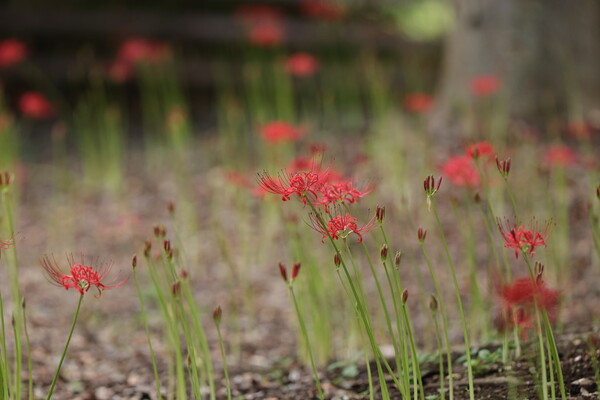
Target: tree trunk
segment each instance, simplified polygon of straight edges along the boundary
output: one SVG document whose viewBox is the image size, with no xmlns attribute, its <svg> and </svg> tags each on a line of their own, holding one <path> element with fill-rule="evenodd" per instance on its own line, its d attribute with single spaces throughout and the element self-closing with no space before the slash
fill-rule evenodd
<svg viewBox="0 0 600 400">
<path fill-rule="evenodd" d="M 454 0 L 456 25 L 447 40 L 443 71 L 439 87 L 436 106 L 429 121 L 431 129 L 442 138 L 451 139 L 458 134 L 470 134 L 462 123 L 466 110 L 470 110 L 477 100 L 469 90 L 470 81 L 476 76 L 490 74 L 497 76 L 501 84 L 495 105 L 502 104 L 506 107 L 499 107 L 511 121 L 518 120 L 537 125 L 548 121 L 549 117 L 580 121 L 585 120 L 600 127 L 600 0 L 579 0 L 575 2 L 562 0 Z"/>
</svg>

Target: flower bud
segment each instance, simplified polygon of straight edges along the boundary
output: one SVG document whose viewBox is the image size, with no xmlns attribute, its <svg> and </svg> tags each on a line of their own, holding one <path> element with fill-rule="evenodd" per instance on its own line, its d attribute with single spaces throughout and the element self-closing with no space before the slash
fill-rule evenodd
<svg viewBox="0 0 600 400">
<path fill-rule="evenodd" d="M 507 160 L 500 161 L 497 156 L 496 157 L 495 161 L 496 161 L 497 168 L 502 177 L 505 179 L 508 177 L 510 170 L 511 165 L 511 161 L 510 158 L 506 159 Z"/>
<path fill-rule="evenodd" d="M 137 257 L 135 254 L 132 259 L 132 268 L 135 269 L 137 265 Z"/>
<path fill-rule="evenodd" d="M 420 243 L 424 243 L 427 233 L 427 231 L 420 227 L 419 229 L 418 227 L 418 239 Z"/>
<path fill-rule="evenodd" d="M 175 210 L 175 206 L 173 202 L 171 200 L 167 205 L 167 210 L 170 216 L 174 215 Z"/>
<path fill-rule="evenodd" d="M 279 267 L 280 273 L 283 279 L 286 283 L 288 282 L 286 266 L 281 262 L 280 261 L 278 265 Z"/>
<path fill-rule="evenodd" d="M 174 297 L 180 293 L 180 281 L 177 281 L 172 284 L 172 293 Z"/>
<path fill-rule="evenodd" d="M 222 317 L 222 310 L 220 306 L 218 306 L 214 309 L 213 314 L 213 319 L 216 325 L 219 325 Z"/>
<path fill-rule="evenodd" d="M 399 269 L 399 267 L 401 263 L 402 253 L 401 251 L 397 251 L 395 255 L 395 257 L 394 261 L 396 269 Z"/>
<path fill-rule="evenodd" d="M 340 269 L 339 268 L 341 264 L 341 259 L 338 253 L 337 252 L 334 256 L 334 264 L 336 267 L 336 269 Z"/>
<path fill-rule="evenodd" d="M 406 289 L 404 289 L 401 295 L 401 297 L 403 304 L 407 304 L 406 303 L 408 299 L 408 290 Z"/>
<path fill-rule="evenodd" d="M 385 262 L 386 258 L 387 260 L 388 252 L 388 248 L 387 244 L 383 244 L 380 251 L 380 255 L 382 262 Z"/>
<path fill-rule="evenodd" d="M 164 240 L 163 245 L 164 251 L 168 253 L 171 249 L 171 244 L 170 240 Z"/>
<path fill-rule="evenodd" d="M 188 275 L 189 275 L 187 271 L 188 270 L 183 269 L 181 270 L 179 275 L 181 279 L 187 279 Z"/>
<path fill-rule="evenodd" d="M 152 244 L 150 240 L 146 240 L 145 242 L 144 249 L 144 255 L 147 259 L 150 256 Z"/>
<path fill-rule="evenodd" d="M 474 201 L 477 205 L 478 204 L 481 202 L 481 197 L 479 193 L 480 192 L 476 192 L 474 196 Z"/>
<path fill-rule="evenodd" d="M 430 308 L 432 312 L 437 312 L 438 306 L 438 301 L 435 295 L 431 294 L 430 299 L 429 308 Z"/>
<path fill-rule="evenodd" d="M 297 277 L 300 270 L 301 264 L 300 262 L 296 262 L 293 266 L 291 277 L 292 282 Z"/>
<path fill-rule="evenodd" d="M 376 219 L 379 221 L 380 225 L 383 221 L 385 216 L 385 206 L 380 206 L 378 205 L 376 209 Z"/>
</svg>

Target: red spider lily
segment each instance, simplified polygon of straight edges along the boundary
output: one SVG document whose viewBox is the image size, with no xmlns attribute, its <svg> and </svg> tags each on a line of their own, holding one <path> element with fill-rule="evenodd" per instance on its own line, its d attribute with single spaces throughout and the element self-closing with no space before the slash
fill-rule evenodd
<svg viewBox="0 0 600 400">
<path fill-rule="evenodd" d="M 317 171 L 321 169 L 320 163 L 315 158 L 301 157 L 297 157 L 287 166 L 286 170 L 292 173 L 300 171 L 311 171 L 315 170 Z"/>
<path fill-rule="evenodd" d="M 273 121 L 261 127 L 261 135 L 264 140 L 268 143 L 275 144 L 285 142 L 291 142 L 299 140 L 304 134 L 303 130 L 288 123 L 283 121 Z"/>
<path fill-rule="evenodd" d="M 566 130 L 569 135 L 573 137 L 579 139 L 588 140 L 592 137 L 593 129 L 588 123 L 581 121 L 575 121 L 570 123 L 566 126 Z"/>
<path fill-rule="evenodd" d="M 470 188 L 479 186 L 480 182 L 480 178 L 475 166 L 471 158 L 467 156 L 455 156 L 446 161 L 440 168 L 441 172 L 456 186 L 465 186 Z"/>
<path fill-rule="evenodd" d="M 543 159 L 545 164 L 549 166 L 569 166 L 575 164 L 577 161 L 577 156 L 576 152 L 569 147 L 564 145 L 556 145 L 548 148 L 544 154 Z"/>
<path fill-rule="evenodd" d="M 329 1 L 323 0 L 303 0 L 300 6 L 303 13 L 306 15 L 314 18 L 332 21 L 341 19 L 345 13 L 345 9 L 340 5 Z"/>
<path fill-rule="evenodd" d="M 495 156 L 495 151 L 492 145 L 488 141 L 483 141 L 469 145 L 466 150 L 466 155 L 474 159 L 478 159 L 484 157 L 488 158 L 488 160 L 492 160 Z"/>
<path fill-rule="evenodd" d="M 282 196 L 282 201 L 286 201 L 290 200 L 291 196 L 295 194 L 299 196 L 303 204 L 307 204 L 307 199 L 311 197 L 311 201 L 316 201 L 322 185 L 318 172 L 312 172 L 300 171 L 290 175 L 284 172 L 279 175 L 277 180 L 267 173 L 259 174 L 259 187 L 268 192 Z"/>
<path fill-rule="evenodd" d="M 10 238 L 5 240 L 0 240 L 0 249 L 5 250 L 13 247 L 15 244 L 14 238 Z"/>
<path fill-rule="evenodd" d="M 317 204 L 325 206 L 326 212 L 329 212 L 329 206 L 339 204 L 346 202 L 350 204 L 354 203 L 371 192 L 372 188 L 367 186 L 363 191 L 354 188 L 352 182 L 346 181 L 348 182 L 342 182 L 329 184 L 325 184 L 321 189 L 321 196 L 317 202 Z"/>
<path fill-rule="evenodd" d="M 497 92 L 500 86 L 500 82 L 498 78 L 494 75 L 482 75 L 475 77 L 471 80 L 470 85 L 471 92 L 476 96 L 483 97 L 491 95 Z"/>
<path fill-rule="evenodd" d="M 332 240 L 345 239 L 352 233 L 356 234 L 358 238 L 357 242 L 361 243 L 363 239 L 362 234 L 370 231 L 376 228 L 375 217 L 374 217 L 362 227 L 360 229 L 357 223 L 358 219 L 353 217 L 347 213 L 344 215 L 338 215 L 326 222 L 326 226 L 324 226 L 316 215 L 311 214 L 311 227 L 318 232 L 322 234 L 322 244 L 330 236 Z"/>
<path fill-rule="evenodd" d="M 227 181 L 238 187 L 248 189 L 252 187 L 248 179 L 245 175 L 240 172 L 236 171 L 228 171 L 226 175 L 226 177 Z"/>
<path fill-rule="evenodd" d="M 74 287 L 82 295 L 89 290 L 92 286 L 96 286 L 99 297 L 105 289 L 113 289 L 122 285 L 129 279 L 125 278 L 119 281 L 115 280 L 109 284 L 102 282 L 110 275 L 112 268 L 112 264 L 105 264 L 96 259 L 92 266 L 83 264 L 85 261 L 83 255 L 81 258 L 81 263 L 76 262 L 73 255 L 68 256 L 67 259 L 70 270 L 70 275 L 64 273 L 56 261 L 45 255 L 41 261 L 42 266 L 44 269 L 50 282 L 58 286 L 62 286 L 67 290 Z"/>
<path fill-rule="evenodd" d="M 31 91 L 33 92 L 26 92 L 22 94 L 19 100 L 19 106 L 20 110 L 25 116 L 36 119 L 45 119 L 51 117 L 54 113 L 54 106 L 40 93 Z"/>
<path fill-rule="evenodd" d="M 279 22 L 282 18 L 282 14 L 278 8 L 264 4 L 246 4 L 238 7 L 235 13 L 238 19 L 245 23 L 251 24 L 263 22 Z"/>
<path fill-rule="evenodd" d="M 407 110 L 413 113 L 426 113 L 432 108 L 433 104 L 433 99 L 430 95 L 423 93 L 413 93 L 407 95 L 404 99 L 404 105 Z"/>
<path fill-rule="evenodd" d="M 541 279 L 533 280 L 528 277 L 522 277 L 515 280 L 510 284 L 503 286 L 500 290 L 500 295 L 502 302 L 502 313 L 497 319 L 497 324 L 500 330 L 515 326 L 522 329 L 525 336 L 527 329 L 533 328 L 533 324 L 530 315 L 536 307 L 546 309 L 550 318 L 555 320 L 559 301 L 559 292 L 548 287 Z"/>
<path fill-rule="evenodd" d="M 292 55 L 286 60 L 285 64 L 285 68 L 288 73 L 294 76 L 299 77 L 306 77 L 311 76 L 315 74 L 319 67 L 319 63 L 315 56 L 308 53 L 303 52 L 299 52 Z"/>
<path fill-rule="evenodd" d="M 164 43 L 157 41 L 152 41 L 142 38 L 130 38 L 121 44 L 118 51 L 118 59 L 126 63 L 131 64 L 142 62 L 156 62 L 163 61 L 168 56 L 169 52 L 168 48 Z"/>
<path fill-rule="evenodd" d="M 17 39 L 11 38 L 12 39 L 7 39 L 0 42 L 0 68 L 6 68 L 19 63 L 27 57 L 28 51 L 27 47 L 24 43 Z"/>
<path fill-rule="evenodd" d="M 279 23 L 269 22 L 262 22 L 251 27 L 248 32 L 248 38 L 252 44 L 261 47 L 265 47 L 276 46 L 282 43 L 283 39 L 283 31 L 282 27 Z"/>
<path fill-rule="evenodd" d="M 529 253 L 530 256 L 533 256 L 535 252 L 535 248 L 542 245 L 547 246 L 545 241 L 549 233 L 550 227 L 550 223 L 548 223 L 544 232 L 540 232 L 536 231 L 535 233 L 531 230 L 525 230 L 522 224 L 518 227 L 507 222 L 503 225 L 499 220 L 498 224 L 500 231 L 505 241 L 504 248 L 514 248 L 516 257 L 518 260 L 519 250 L 520 250 L 524 253 Z"/>
</svg>

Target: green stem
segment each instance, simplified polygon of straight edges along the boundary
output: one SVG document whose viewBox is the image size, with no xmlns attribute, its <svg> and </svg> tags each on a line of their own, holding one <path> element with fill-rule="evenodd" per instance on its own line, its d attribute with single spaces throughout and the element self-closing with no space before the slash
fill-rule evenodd
<svg viewBox="0 0 600 400">
<path fill-rule="evenodd" d="M 297 301 L 293 288 L 292 284 L 289 284 L 289 290 L 291 294 L 301 330 L 305 341 L 307 350 L 309 354 L 310 362 L 318 392 L 320 400 L 324 400 L 324 393 L 321 386 L 320 380 L 318 376 L 318 372 L 315 364 L 313 355 L 307 331 Z"/>
<path fill-rule="evenodd" d="M 231 387 L 229 377 L 227 363 L 226 359 L 226 355 L 219 323 L 215 322 L 216 325 L 221 353 L 223 361 L 224 377 L 225 375 L 226 384 L 227 396 L 228 400 L 232 399 L 231 391 Z"/>
<path fill-rule="evenodd" d="M 459 309 L 463 331 L 465 346 L 465 352 L 467 364 L 469 395 L 470 400 L 474 400 L 474 393 L 473 374 L 471 360 L 470 344 L 469 341 L 468 330 L 458 283 L 454 266 L 449 250 L 447 242 L 434 200 L 432 198 L 431 202 L 431 206 L 435 216 L 442 240 L 448 263 L 450 268 L 453 281 Z"/>
<path fill-rule="evenodd" d="M 137 293 L 140 302 L 142 318 L 143 318 L 144 326 L 148 343 L 153 370 L 157 393 L 157 399 L 162 400 L 160 380 L 158 374 L 157 366 L 154 352 L 151 340 L 146 311 L 145 310 L 145 306 L 143 300 L 142 294 L 137 277 L 136 269 L 134 267 L 133 271 L 133 275 Z"/>
<path fill-rule="evenodd" d="M 60 360 L 52 382 L 46 400 L 50 400 L 52 396 L 53 391 L 60 373 L 61 368 L 67 352 L 76 324 L 84 295 L 81 294 L 78 302 L 75 314 L 71 328 Z"/>
</svg>

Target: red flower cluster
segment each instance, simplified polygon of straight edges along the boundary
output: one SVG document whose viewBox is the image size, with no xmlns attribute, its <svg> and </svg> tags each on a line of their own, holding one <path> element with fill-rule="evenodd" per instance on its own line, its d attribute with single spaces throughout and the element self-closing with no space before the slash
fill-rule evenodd
<svg viewBox="0 0 600 400">
<path fill-rule="evenodd" d="M 300 5 L 302 12 L 306 15 L 317 19 L 321 19 L 325 20 L 332 21 L 338 20 L 344 17 L 345 13 L 345 9 L 340 5 L 329 1 L 323 0 L 303 0 Z"/>
<path fill-rule="evenodd" d="M 319 67 L 319 63 L 317 59 L 312 55 L 308 53 L 302 52 L 298 52 L 288 57 L 285 64 L 285 68 L 287 72 L 291 75 L 298 77 L 306 77 L 311 76 L 315 74 Z"/>
<path fill-rule="evenodd" d="M 124 284 L 129 278 L 125 278 L 119 281 L 115 280 L 109 285 L 102 282 L 111 274 L 112 264 L 106 264 L 96 261 L 93 266 L 85 265 L 83 255 L 80 263 L 75 262 L 73 255 L 67 257 L 70 270 L 69 276 L 63 272 L 56 261 L 46 256 L 42 258 L 41 263 L 51 283 L 63 287 L 67 290 L 73 288 L 80 292 L 81 296 L 93 286 L 97 287 L 99 297 L 103 290 L 116 288 Z"/>
<path fill-rule="evenodd" d="M 565 145 L 556 145 L 548 148 L 544 154 L 543 159 L 544 163 L 549 166 L 563 166 L 563 167 L 572 165 L 577 162 L 577 156 L 576 152 L 569 147 Z"/>
<path fill-rule="evenodd" d="M 54 114 L 54 106 L 47 100 L 45 96 L 40 93 L 31 91 L 23 93 L 19 99 L 19 108 L 22 114 L 33 119 L 46 119 L 50 117 Z"/>
<path fill-rule="evenodd" d="M 261 135 L 264 140 L 268 143 L 275 144 L 285 142 L 291 142 L 299 140 L 304 134 L 303 130 L 288 123 L 283 121 L 273 121 L 261 127 Z"/>
<path fill-rule="evenodd" d="M 466 150 L 466 155 L 474 159 L 487 158 L 490 162 L 495 156 L 495 151 L 492 145 L 488 141 L 484 141 L 469 145 Z"/>
<path fill-rule="evenodd" d="M 538 307 L 546 310 L 551 320 L 555 318 L 559 301 L 559 295 L 558 291 L 548 288 L 541 279 L 533 280 L 528 277 L 515 279 L 512 283 L 501 288 L 500 292 L 500 296 L 502 300 L 502 313 L 497 320 L 500 330 L 515 326 L 521 328 L 525 334 L 526 330 L 533 327 L 531 315 L 536 303 Z"/>
<path fill-rule="evenodd" d="M 357 219 L 348 214 L 342 215 L 336 215 L 341 204 L 353 204 L 373 190 L 370 186 L 361 191 L 355 188 L 352 182 L 344 180 L 338 173 L 331 169 L 322 170 L 316 162 L 303 159 L 306 168 L 310 166 L 309 170 L 291 170 L 281 173 L 276 180 L 267 173 L 259 174 L 259 186 L 263 191 L 279 195 L 283 201 L 288 201 L 296 194 L 303 204 L 310 204 L 315 207 L 323 207 L 324 212 L 318 211 L 318 215 L 312 215 L 312 227 L 325 238 L 329 236 L 333 239 L 346 238 L 351 233 L 355 233 L 361 243 L 362 239 L 362 232 L 367 232 L 373 229 L 375 218 L 360 229 L 357 224 Z"/>
<path fill-rule="evenodd" d="M 488 96 L 493 94 L 497 92 L 500 86 L 500 82 L 498 78 L 494 75 L 482 75 L 475 77 L 471 80 L 470 85 L 471 91 L 475 96 L 482 97 Z"/>
<path fill-rule="evenodd" d="M 28 51 L 26 45 L 18 39 L 10 38 L 12 39 L 6 39 L 0 42 L 0 68 L 7 68 L 13 65 L 17 64 L 21 62 L 27 57 Z"/>
<path fill-rule="evenodd" d="M 480 185 L 480 178 L 472 159 L 468 156 L 454 156 L 446 161 L 440 168 L 440 170 L 451 182 L 457 186 L 464 186 L 472 188 Z"/>
<path fill-rule="evenodd" d="M 357 234 L 359 244 L 363 241 L 362 234 L 370 231 L 376 228 L 374 216 L 367 224 L 359 228 L 357 223 L 358 219 L 353 217 L 347 213 L 344 215 L 338 215 L 331 218 L 324 226 L 321 220 L 313 214 L 311 214 L 311 224 L 313 229 L 322 234 L 322 242 L 323 244 L 326 238 L 331 237 L 332 240 L 343 239 L 347 238 L 352 233 Z"/>
<path fill-rule="evenodd" d="M 413 113 L 420 114 L 428 112 L 432 108 L 433 104 L 433 99 L 430 95 L 423 93 L 412 93 L 407 95 L 404 99 L 404 105 L 407 110 Z"/>
<path fill-rule="evenodd" d="M 523 225 L 518 227 L 515 225 L 511 225 L 507 222 L 503 225 L 499 220 L 498 225 L 505 242 L 504 247 L 507 248 L 514 248 L 516 258 L 518 258 L 519 250 L 532 256 L 534 255 L 536 247 L 541 246 L 546 246 L 546 239 L 549 234 L 550 227 L 550 223 L 548 223 L 545 230 L 541 232 L 524 229 Z"/>
<path fill-rule="evenodd" d="M 130 78 L 135 65 L 143 63 L 159 63 L 165 60 L 169 56 L 170 52 L 165 43 L 157 41 L 152 41 L 142 38 L 130 38 L 122 43 L 119 48 L 117 57 L 113 62 L 109 68 L 109 74 L 112 79 L 122 82 Z"/>
<path fill-rule="evenodd" d="M 268 5 L 249 4 L 239 7 L 236 13 L 237 17 L 243 24 L 247 32 L 248 37 L 251 43 L 261 47 L 278 45 L 282 42 L 283 38 L 282 16 L 279 9 Z"/>
</svg>

